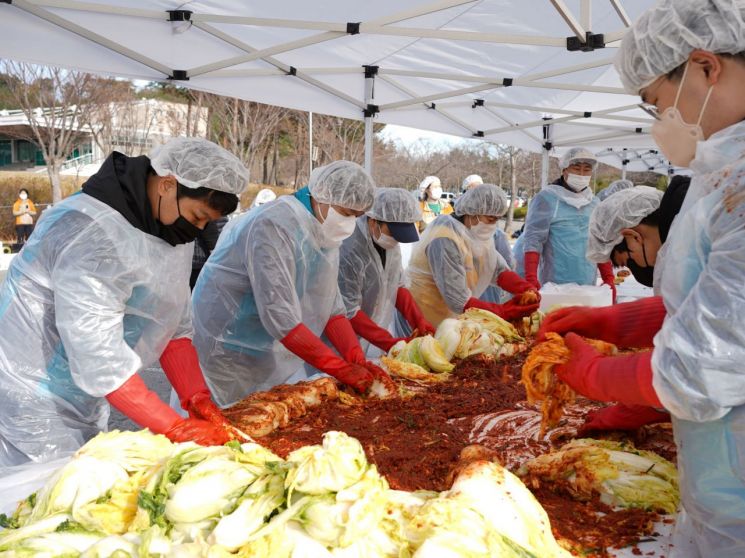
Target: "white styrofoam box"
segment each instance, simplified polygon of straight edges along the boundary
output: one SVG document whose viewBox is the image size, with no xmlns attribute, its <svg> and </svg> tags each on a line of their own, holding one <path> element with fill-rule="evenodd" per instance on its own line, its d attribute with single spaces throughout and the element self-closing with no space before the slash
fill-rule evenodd
<svg viewBox="0 0 745 558">
<path fill-rule="evenodd" d="M 625 277 L 623 283 L 616 286 L 617 290 L 617 302 L 626 302 L 648 297 L 654 296 L 654 292 L 652 288 L 641 285 L 631 274 L 630 276 Z"/>
<path fill-rule="evenodd" d="M 575 283 L 563 284 L 545 283 L 540 290 L 541 297 L 540 308 L 541 312 L 548 312 L 558 307 L 574 306 L 578 305 L 583 306 L 607 306 L 612 304 L 612 290 L 606 285 L 600 285 L 596 286 L 588 285 L 579 285 Z"/>
</svg>

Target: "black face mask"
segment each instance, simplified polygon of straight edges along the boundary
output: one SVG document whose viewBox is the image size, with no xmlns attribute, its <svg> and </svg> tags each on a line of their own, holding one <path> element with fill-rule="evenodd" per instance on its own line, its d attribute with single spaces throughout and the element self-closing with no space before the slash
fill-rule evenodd
<svg viewBox="0 0 745 558">
<path fill-rule="evenodd" d="M 648 264 L 647 260 L 645 246 L 642 242 L 642 251 L 645 263 L 647 263 L 645 267 L 640 266 L 632 259 L 627 245 L 625 239 L 614 248 L 613 252 L 625 252 L 627 255 L 627 260 L 625 265 L 637 281 L 641 284 L 648 287 L 653 287 L 653 282 L 654 266 Z"/>
<path fill-rule="evenodd" d="M 630 257 L 625 265 L 630 271 L 634 277 L 639 283 L 648 287 L 653 287 L 653 282 L 654 266 L 641 267 L 633 261 Z"/>
<path fill-rule="evenodd" d="M 191 242 L 197 237 L 201 230 L 183 217 L 180 212 L 179 197 L 177 192 L 177 208 L 179 216 L 171 225 L 165 225 L 160 222 L 160 207 L 162 196 L 159 198 L 158 209 L 158 219 L 160 227 L 158 236 L 173 246 L 184 244 Z"/>
</svg>

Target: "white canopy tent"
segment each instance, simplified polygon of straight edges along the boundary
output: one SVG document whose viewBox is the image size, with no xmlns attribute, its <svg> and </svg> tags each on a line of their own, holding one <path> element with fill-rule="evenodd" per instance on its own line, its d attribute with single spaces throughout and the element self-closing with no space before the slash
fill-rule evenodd
<svg viewBox="0 0 745 558">
<path fill-rule="evenodd" d="M 630 170 L 668 170 L 648 134 L 652 120 L 637 106 L 639 99 L 624 93 L 612 64 L 617 44 L 631 21 L 652 4 L 651 0 L 375 0 L 274 1 L 206 0 L 182 2 L 178 0 L 0 0 L 0 57 L 80 69 L 94 73 L 148 80 L 175 80 L 184 86 L 254 101 L 367 121 L 366 166 L 372 163 L 372 122 L 377 121 L 518 146 L 548 155 L 576 145 L 584 145 L 605 157 L 604 162 Z"/>
</svg>

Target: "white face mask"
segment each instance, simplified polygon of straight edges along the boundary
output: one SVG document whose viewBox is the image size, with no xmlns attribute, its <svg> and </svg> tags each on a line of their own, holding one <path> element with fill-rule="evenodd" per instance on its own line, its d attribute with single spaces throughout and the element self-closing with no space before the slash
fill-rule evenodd
<svg viewBox="0 0 745 558">
<path fill-rule="evenodd" d="M 591 179 L 591 175 L 586 176 L 568 173 L 566 180 L 565 180 L 570 189 L 575 192 L 579 192 L 589 187 Z"/>
<path fill-rule="evenodd" d="M 678 102 L 688 69 L 687 64 L 676 95 L 674 105 L 664 110 L 659 119 L 654 122 L 651 128 L 651 134 L 662 152 L 675 166 L 688 167 L 695 156 L 697 143 L 705 139 L 700 124 L 714 85 L 709 88 L 697 120 L 696 124 L 689 124 L 684 121 L 680 112 L 677 108 Z"/>
<path fill-rule="evenodd" d="M 378 228 L 378 237 L 373 239 L 376 244 L 381 248 L 385 250 L 390 250 L 398 246 L 398 241 L 390 235 L 383 233 L 379 223 L 376 220 L 376 224 Z"/>
<path fill-rule="evenodd" d="M 338 212 L 330 205 L 325 218 L 321 225 L 322 231 L 326 247 L 332 247 L 337 245 L 350 236 L 354 231 L 356 220 L 355 215 L 345 216 Z"/>
<path fill-rule="evenodd" d="M 29 197 L 28 196 L 25 192 L 23 192 L 19 194 L 19 198 L 23 200 L 25 200 Z"/>
<path fill-rule="evenodd" d="M 479 220 L 475 225 L 471 226 L 469 232 L 473 239 L 478 242 L 487 242 L 492 240 L 497 229 L 498 224 L 496 223 L 492 224 L 484 223 Z"/>
<path fill-rule="evenodd" d="M 431 187 L 430 190 L 429 198 L 434 201 L 438 200 L 441 198 L 442 194 L 442 188 L 440 187 Z"/>
</svg>

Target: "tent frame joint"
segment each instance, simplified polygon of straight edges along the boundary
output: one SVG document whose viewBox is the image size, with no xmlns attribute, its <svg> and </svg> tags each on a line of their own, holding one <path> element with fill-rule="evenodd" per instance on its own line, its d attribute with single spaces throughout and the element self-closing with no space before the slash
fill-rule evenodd
<svg viewBox="0 0 745 558">
<path fill-rule="evenodd" d="M 482 107 L 485 106 L 485 100 L 483 99 L 475 99 L 472 104 L 472 107 L 470 108 L 474 109 L 478 107 Z"/>
<path fill-rule="evenodd" d="M 346 25 L 346 33 L 350 35 L 356 35 L 360 33 L 360 30 L 361 22 L 347 22 Z"/>
<path fill-rule="evenodd" d="M 172 72 L 168 79 L 174 81 L 189 81 L 188 70 L 172 70 Z"/>
<path fill-rule="evenodd" d="M 172 22 L 191 21 L 191 17 L 193 12 L 189 10 L 184 10 L 179 9 L 175 10 L 166 10 L 169 15 L 168 21 Z"/>
<path fill-rule="evenodd" d="M 605 48 L 606 45 L 603 34 L 595 34 L 587 30 L 584 41 L 576 36 L 567 37 L 566 42 L 567 51 L 572 52 L 580 51 L 585 52 L 591 52 L 597 49 Z"/>
<path fill-rule="evenodd" d="M 479 130 L 473 133 L 473 137 L 483 138 L 485 134 L 484 135 L 484 131 Z"/>
<path fill-rule="evenodd" d="M 503 87 L 509 87 L 513 85 L 513 78 L 503 78 L 502 83 Z"/>
<path fill-rule="evenodd" d="M 289 67 L 286 72 L 286 75 L 291 76 L 296 76 L 297 74 L 297 68 L 293 66 L 289 66 Z"/>
<path fill-rule="evenodd" d="M 375 104 L 367 104 L 366 108 L 362 111 L 366 119 L 367 118 L 373 117 L 380 112 L 380 110 L 379 105 Z"/>
<path fill-rule="evenodd" d="M 379 72 L 379 66 L 375 65 L 363 65 L 364 71 L 364 75 L 365 79 L 367 79 L 375 77 Z"/>
</svg>

